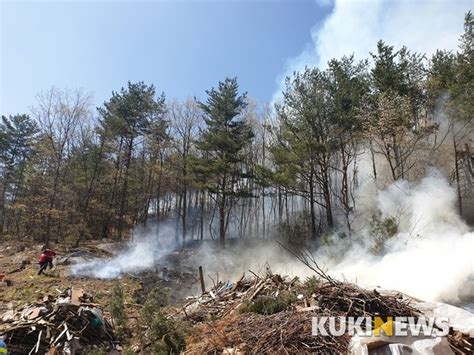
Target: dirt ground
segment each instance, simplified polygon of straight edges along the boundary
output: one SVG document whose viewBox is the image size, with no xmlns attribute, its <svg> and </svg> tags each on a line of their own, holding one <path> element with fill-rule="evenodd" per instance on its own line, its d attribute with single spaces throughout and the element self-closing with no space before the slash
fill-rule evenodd
<svg viewBox="0 0 474 355">
<path fill-rule="evenodd" d="M 79 278 L 70 276 L 68 271 L 69 265 L 56 265 L 53 269 L 46 271 L 46 275 L 37 275 L 38 269 L 38 259 L 41 252 L 41 245 L 27 245 L 11 242 L 0 245 L 0 273 L 4 273 L 6 279 L 0 283 L 0 312 L 5 311 L 9 306 L 15 308 L 24 304 L 42 300 L 45 295 L 49 294 L 56 295 L 61 291 L 69 287 L 81 288 L 92 295 L 97 303 L 107 305 L 111 295 L 111 290 L 114 284 L 114 280 L 102 280 L 86 278 Z M 124 277 L 121 281 L 126 296 L 132 295 L 133 291 L 141 287 L 139 280 L 128 277 Z M 80 247 L 85 250 L 96 250 L 96 254 L 105 254 L 109 252 L 92 245 Z M 59 257 L 66 255 L 71 251 L 64 248 L 55 249 Z M 129 298 L 129 302 L 134 301 Z"/>
<path fill-rule="evenodd" d="M 116 282 L 120 282 L 124 292 L 125 314 L 128 319 L 128 326 L 131 331 L 124 340 L 123 345 L 129 347 L 140 343 L 138 332 L 141 306 L 146 299 L 146 295 L 156 284 L 167 290 L 169 307 L 177 306 L 190 294 L 198 288 L 197 269 L 195 276 L 190 269 L 179 268 L 180 260 L 188 256 L 179 252 L 171 253 L 166 263 L 168 270 L 166 280 L 162 279 L 163 275 L 160 271 L 164 265 L 158 265 L 154 269 L 131 275 L 125 275 L 115 280 L 109 280 L 74 276 L 70 275 L 70 264 L 81 260 L 81 256 L 92 257 L 109 257 L 123 248 L 123 244 L 111 242 L 93 242 L 82 245 L 78 248 L 59 246 L 51 247 L 57 254 L 54 263 L 54 268 L 46 271 L 44 275 L 38 275 L 38 261 L 42 248 L 42 244 L 29 244 L 13 241 L 0 243 L 0 279 L 4 277 L 0 284 L 0 331 L 2 317 L 10 309 L 17 310 L 29 304 L 42 301 L 45 295 L 58 296 L 61 292 L 70 287 L 82 289 L 93 297 L 93 301 L 103 307 L 105 315 L 110 318 L 110 311 L 108 307 L 112 299 L 112 290 Z"/>
</svg>

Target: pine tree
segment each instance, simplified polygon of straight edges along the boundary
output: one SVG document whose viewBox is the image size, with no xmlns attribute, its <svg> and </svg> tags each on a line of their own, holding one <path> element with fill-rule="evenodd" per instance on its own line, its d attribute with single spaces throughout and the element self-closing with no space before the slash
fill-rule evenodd
<svg viewBox="0 0 474 355">
<path fill-rule="evenodd" d="M 213 88 L 206 92 L 208 96 L 206 103 L 201 102 L 200 107 L 204 111 L 206 127 L 196 145 L 203 156 L 195 160 L 194 169 L 200 176 L 202 186 L 212 194 L 216 196 L 217 206 L 219 213 L 219 236 L 221 244 L 225 246 L 226 233 L 229 212 L 236 197 L 247 197 L 249 193 L 240 183 L 243 178 L 248 177 L 248 171 L 245 166 L 244 147 L 250 143 L 254 136 L 250 126 L 240 115 L 246 106 L 246 93 L 239 95 L 239 88 L 236 77 L 232 79 L 228 78 L 219 83 L 218 89 Z"/>
<path fill-rule="evenodd" d="M 393 180 L 408 178 L 409 171 L 415 166 L 410 159 L 421 148 L 420 144 L 427 133 L 422 125 L 426 96 L 422 85 L 425 79 L 424 56 L 417 53 L 411 53 L 405 46 L 396 52 L 393 46 L 386 45 L 383 41 L 378 41 L 377 46 L 377 53 L 371 55 L 375 63 L 371 72 L 372 86 L 372 94 L 367 101 L 364 111 L 366 126 L 369 138 L 373 144 L 372 154 L 381 154 L 389 164 Z"/>
<path fill-rule="evenodd" d="M 154 85 L 148 86 L 142 82 L 134 83 L 128 82 L 127 88 L 122 88 L 120 92 L 113 92 L 112 98 L 108 102 L 104 103 L 104 107 L 99 109 L 99 112 L 103 118 L 104 131 L 113 138 L 117 138 L 120 142 L 117 154 L 117 163 L 116 167 L 117 173 L 122 168 L 119 163 L 120 155 L 123 155 L 123 172 L 122 184 L 119 192 L 113 194 L 111 202 L 111 206 L 118 203 L 118 223 L 117 230 L 119 239 L 121 238 L 125 225 L 124 220 L 127 209 L 129 187 L 132 158 L 137 139 L 145 135 L 156 131 L 158 126 L 161 131 L 165 129 L 166 123 L 163 119 L 163 116 L 166 111 L 164 94 L 155 99 L 156 91 Z M 118 197 L 118 201 L 113 200 Z"/>
<path fill-rule="evenodd" d="M 23 185 L 25 165 L 32 153 L 34 140 L 38 131 L 37 123 L 25 114 L 20 114 L 8 117 L 2 116 L 0 124 L 0 236 L 3 232 L 5 218 L 6 206 L 7 202 L 14 202 Z"/>
</svg>

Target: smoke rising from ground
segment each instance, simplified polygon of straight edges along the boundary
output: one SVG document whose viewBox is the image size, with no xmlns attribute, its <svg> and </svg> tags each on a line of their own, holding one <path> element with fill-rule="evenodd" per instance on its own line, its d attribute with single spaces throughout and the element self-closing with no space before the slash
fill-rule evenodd
<svg viewBox="0 0 474 355">
<path fill-rule="evenodd" d="M 335 277 L 357 283 L 362 286 L 397 290 L 427 301 L 465 302 L 474 299 L 474 274 L 472 252 L 474 248 L 474 234 L 456 212 L 456 192 L 438 171 L 432 170 L 429 175 L 417 183 L 400 180 L 381 190 L 376 188 L 374 182 L 369 179 L 362 183 L 358 192 L 359 210 L 360 216 L 354 223 L 357 233 L 342 239 L 336 234 L 328 245 L 322 247 L 316 252 L 317 260 Z M 204 243 L 188 258 L 182 261 L 183 265 L 197 270 L 197 266 L 202 265 L 206 275 L 223 280 L 237 278 L 249 270 L 261 272 L 269 268 L 274 272 L 304 277 L 311 276 L 311 271 L 273 241 L 259 241 L 246 239 L 242 242 L 230 244 L 226 250 L 220 250 L 215 243 Z M 153 268 L 177 247 L 174 241 L 175 230 L 161 224 L 157 230 L 136 229 L 134 238 L 123 252 L 109 260 L 100 259 L 73 266 L 72 273 L 76 275 L 84 275 L 101 278 L 115 278 L 124 273 L 133 273 Z M 374 214 L 381 220 L 393 219 L 398 227 L 396 234 L 382 243 L 377 244 L 371 231 Z"/>
<path fill-rule="evenodd" d="M 427 301 L 465 302 L 474 298 L 474 273 L 472 253 L 474 249 L 474 234 L 461 219 L 456 211 L 456 192 L 439 172 L 432 170 L 429 175 L 417 183 L 398 181 L 383 190 L 377 190 L 373 182 L 362 185 L 358 195 L 364 195 L 360 208 L 365 209 L 357 221 L 358 231 L 355 235 L 341 239 L 336 233 L 333 237 L 332 245 L 322 247 L 316 253 L 316 259 L 334 277 L 358 283 L 363 286 L 397 290 Z M 205 265 L 211 273 L 219 271 L 221 277 L 237 278 L 246 270 L 263 271 L 268 265 L 275 272 L 306 277 L 312 275 L 310 270 L 276 244 L 255 243 L 251 246 L 227 250 L 218 252 L 207 247 L 200 248 L 198 260 Z M 394 219 L 399 227 L 397 233 L 383 244 L 383 250 L 374 254 L 375 241 L 371 231 L 372 216 L 378 212 L 380 220 Z"/>
<path fill-rule="evenodd" d="M 383 254 L 378 256 L 372 254 L 373 240 L 370 235 L 369 221 L 365 220 L 366 228 L 360 234 L 361 240 L 346 251 L 341 262 L 334 263 L 327 259 L 327 264 L 333 275 L 346 278 L 366 286 L 377 286 L 398 290 L 425 300 L 441 300 L 459 303 L 460 299 L 474 297 L 473 279 L 474 273 L 472 253 L 474 249 L 474 234 L 456 213 L 456 193 L 443 176 L 433 170 L 429 175 L 416 184 L 405 181 L 398 181 L 376 194 L 371 206 L 365 206 L 368 210 L 379 211 L 383 218 L 394 218 L 398 225 L 397 234 L 385 242 Z M 330 250 L 329 255 L 334 254 L 335 250 Z"/>
<path fill-rule="evenodd" d="M 114 257 L 109 259 L 103 259 L 99 258 L 71 266 L 71 274 L 78 276 L 86 276 L 105 279 L 111 279 L 116 278 L 125 273 L 134 273 L 151 269 L 163 258 L 176 248 L 174 236 L 174 231 L 164 223 L 158 229 L 157 225 L 145 228 L 137 228 L 134 230 L 133 237 L 127 245 L 124 250 Z"/>
</svg>

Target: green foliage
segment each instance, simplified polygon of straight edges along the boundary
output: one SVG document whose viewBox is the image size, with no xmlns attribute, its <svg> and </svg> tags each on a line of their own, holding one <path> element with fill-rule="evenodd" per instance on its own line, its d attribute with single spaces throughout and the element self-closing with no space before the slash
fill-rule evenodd
<svg viewBox="0 0 474 355">
<path fill-rule="evenodd" d="M 128 82 L 127 88 L 123 88 L 118 92 L 113 92 L 112 97 L 109 101 L 104 103 L 104 108 L 99 108 L 99 112 L 104 119 L 103 124 L 104 128 L 112 135 L 125 137 L 128 139 L 132 139 L 140 135 L 151 131 L 155 123 L 165 123 L 162 119 L 165 112 L 165 99 L 164 94 L 155 99 L 156 91 L 153 85 L 148 86 L 142 82 L 134 83 Z"/>
<path fill-rule="evenodd" d="M 141 173 L 141 169 L 133 169 L 133 155 L 136 148 L 137 139 L 147 137 L 151 142 L 162 141 L 166 139 L 167 122 L 164 118 L 166 110 L 164 93 L 156 99 L 156 91 L 153 85 L 147 86 L 142 82 L 134 83 L 128 82 L 127 88 L 122 88 L 120 93 L 113 92 L 112 97 L 103 107 L 98 109 L 102 118 L 101 127 L 107 143 L 113 145 L 119 143 L 115 168 L 113 199 L 109 204 L 115 207 L 118 218 L 116 229 L 120 239 L 124 229 L 131 227 L 131 217 L 128 213 L 129 203 L 129 190 L 135 188 L 140 190 L 140 186 L 130 186 L 132 181 L 141 185 L 140 179 L 132 179 L 131 175 L 135 172 Z M 117 176 L 123 176 L 120 187 L 117 182 Z M 142 179 L 144 174 L 139 175 Z"/>
<path fill-rule="evenodd" d="M 374 215 L 370 224 L 370 229 L 374 244 L 371 251 L 375 254 L 383 254 L 385 251 L 385 242 L 396 235 L 398 232 L 398 224 L 395 218 L 391 217 L 382 218 L 379 214 Z"/>
<path fill-rule="evenodd" d="M 167 291 L 157 284 L 149 293 L 142 309 L 141 314 L 141 318 L 144 325 L 148 328 L 147 333 L 147 341 L 152 343 L 151 347 L 154 354 L 179 354 L 184 347 L 185 343 L 185 337 L 188 331 L 187 326 L 184 322 L 179 322 L 167 317 L 162 310 L 163 305 L 167 303 Z"/>
<path fill-rule="evenodd" d="M 232 205 L 230 200 L 236 197 L 242 198 L 252 196 L 245 185 L 241 183 L 243 178 L 248 178 L 249 168 L 245 169 L 246 157 L 244 148 L 250 144 L 254 136 L 251 128 L 241 114 L 246 106 L 246 94 L 239 95 L 239 89 L 236 77 L 232 79 L 226 78 L 218 87 L 206 92 L 208 96 L 206 103 L 199 103 L 204 115 L 206 126 L 196 144 L 201 154 L 198 158 L 196 155 L 192 161 L 193 169 L 201 186 L 216 196 L 218 201 L 220 230 L 219 234 L 222 245 L 224 244 L 226 228 L 226 216 Z"/>
<path fill-rule="evenodd" d="M 142 309 L 142 315 L 145 321 L 149 325 L 153 324 L 154 319 L 154 314 L 161 311 L 162 307 L 166 305 L 168 297 L 168 291 L 162 287 L 157 285 L 151 289 L 147 296 L 146 300 Z"/>
<path fill-rule="evenodd" d="M 207 187 L 213 192 L 224 194 L 232 194 L 232 187 L 219 183 L 222 177 L 233 178 L 239 178 L 242 173 L 236 166 L 244 161 L 243 148 L 248 145 L 253 137 L 253 133 L 250 127 L 240 115 L 246 106 L 246 94 L 238 95 L 238 86 L 236 78 L 219 82 L 218 89 L 207 90 L 208 98 L 206 103 L 199 103 L 205 115 L 204 119 L 207 126 L 197 144 L 197 146 L 202 153 L 202 158 L 195 161 L 195 168 L 197 172 L 206 175 Z"/>
<path fill-rule="evenodd" d="M 110 303 L 110 312 L 115 324 L 116 328 L 117 334 L 119 338 L 123 336 L 126 329 L 127 323 L 127 319 L 125 313 L 124 296 L 123 289 L 121 285 L 120 280 L 115 282 L 112 291 L 112 295 Z"/>
<path fill-rule="evenodd" d="M 324 283 L 320 279 L 315 276 L 311 276 L 311 277 L 306 278 L 302 286 L 302 290 L 301 291 L 307 299 L 311 297 L 313 293 L 317 293 L 317 289 Z"/>
<path fill-rule="evenodd" d="M 311 236 L 316 239 L 318 232 L 315 209 L 317 204 L 324 208 L 326 215 L 327 227 L 332 228 L 334 224 L 331 192 L 330 173 L 332 162 L 338 160 L 342 161 L 341 171 L 347 176 L 348 167 L 355 152 L 355 143 L 360 139 L 363 126 L 358 114 L 358 110 L 364 97 L 369 89 L 369 85 L 366 61 L 357 63 L 352 56 L 330 61 L 328 70 L 322 71 L 316 68 L 307 68 L 286 79 L 286 85 L 283 95 L 283 102 L 276 106 L 279 127 L 275 133 L 276 138 L 271 150 L 275 165 L 273 179 L 274 183 L 304 197 L 310 203 Z M 348 197 L 344 201 L 346 210 L 350 208 Z M 349 195 L 346 184 L 344 185 L 345 195 Z M 322 194 L 323 202 L 318 199 Z"/>
<path fill-rule="evenodd" d="M 388 163 L 393 179 L 407 178 L 410 171 L 415 165 L 412 161 L 417 153 L 424 148 L 424 140 L 432 131 L 421 118 L 425 112 L 426 103 L 429 98 L 426 93 L 425 84 L 426 72 L 424 55 L 410 52 L 405 46 L 398 50 L 380 40 L 377 45 L 377 50 L 375 54 L 371 53 L 374 65 L 371 71 L 371 90 L 364 101 L 360 114 L 362 118 L 365 137 L 370 140 L 372 153 L 381 155 Z"/>
<path fill-rule="evenodd" d="M 296 295 L 292 292 L 284 290 L 277 297 L 269 296 L 262 296 L 251 302 L 243 305 L 240 312 L 244 313 L 251 312 L 265 315 L 269 315 L 273 314 L 289 309 L 297 300 Z"/>
<path fill-rule="evenodd" d="M 327 232 L 322 235 L 320 240 L 321 242 L 321 246 L 329 246 L 334 245 L 333 235 L 331 232 Z"/>
<path fill-rule="evenodd" d="M 11 116 L 2 116 L 0 126 L 0 161 L 11 174 L 13 170 L 26 161 L 27 158 L 32 154 L 34 141 L 39 130 L 36 122 L 27 115 L 21 114 Z"/>
<path fill-rule="evenodd" d="M 377 53 L 371 55 L 374 61 L 374 66 L 371 72 L 373 82 L 376 94 L 389 93 L 400 96 L 410 97 L 414 108 L 423 103 L 423 92 L 421 84 L 424 78 L 425 70 L 423 62 L 424 56 L 417 53 L 411 53 L 406 47 L 402 47 L 399 51 L 395 51 L 393 46 L 389 46 L 382 41 L 377 42 Z"/>
<path fill-rule="evenodd" d="M 37 123 L 27 115 L 21 114 L 11 116 L 2 116 L 0 123 L 0 235 L 2 235 L 6 219 L 7 209 L 14 205 L 16 201 L 26 190 L 26 183 L 25 174 L 28 162 L 34 153 L 34 145 L 39 130 Z"/>
<path fill-rule="evenodd" d="M 277 230 L 278 236 L 282 243 L 291 245 L 293 247 L 304 247 L 310 239 L 311 235 L 310 224 L 310 214 L 306 211 L 299 213 L 295 213 L 291 215 L 291 218 L 278 225 Z"/>
<path fill-rule="evenodd" d="M 435 112 L 439 107 L 440 98 L 451 119 L 463 123 L 471 124 L 474 113 L 474 98 L 473 94 L 474 84 L 474 18 L 470 11 L 465 15 L 464 32 L 460 39 L 459 51 L 456 55 L 451 52 L 438 50 L 431 59 L 427 86 L 430 99 L 429 103 L 431 111 Z"/>
</svg>

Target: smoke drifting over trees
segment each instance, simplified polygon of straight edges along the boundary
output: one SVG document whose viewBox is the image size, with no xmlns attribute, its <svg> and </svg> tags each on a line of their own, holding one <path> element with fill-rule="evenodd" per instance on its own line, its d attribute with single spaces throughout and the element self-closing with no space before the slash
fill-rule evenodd
<svg viewBox="0 0 474 355">
<path fill-rule="evenodd" d="M 53 88 L 40 94 L 30 113 L 4 117 L 0 126 L 0 238 L 23 238 L 36 241 L 78 244 L 89 239 L 112 238 L 121 240 L 136 226 L 166 221 L 166 231 L 173 234 L 176 244 L 183 248 L 192 240 L 217 239 L 223 246 L 228 238 L 282 238 L 292 243 L 322 245 L 347 244 L 357 236 L 370 239 L 374 256 L 384 252 L 387 243 L 403 229 L 397 216 L 375 208 L 368 217 L 365 205 L 367 185 L 382 191 L 394 183 L 418 183 L 435 166 L 456 194 L 455 208 L 468 222 L 473 223 L 474 206 L 472 199 L 473 159 L 472 145 L 473 133 L 473 17 L 469 12 L 465 18 L 465 30 L 456 53 L 439 50 L 431 59 L 405 48 L 395 48 L 381 41 L 367 60 L 356 61 L 353 56 L 332 59 L 324 69 L 307 68 L 287 78 L 282 98 L 274 107 L 259 108 L 239 87 L 237 79 L 225 79 L 209 90 L 205 101 L 168 102 L 158 88 L 141 82 L 127 84 L 96 110 L 92 109 L 89 96 L 82 90 L 70 91 Z"/>
</svg>

